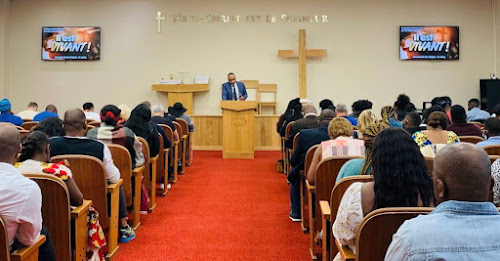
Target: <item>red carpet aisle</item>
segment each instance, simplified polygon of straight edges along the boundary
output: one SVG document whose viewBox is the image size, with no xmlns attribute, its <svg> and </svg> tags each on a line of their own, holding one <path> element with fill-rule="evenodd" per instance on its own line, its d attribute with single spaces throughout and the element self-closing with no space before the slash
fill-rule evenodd
<svg viewBox="0 0 500 261">
<path fill-rule="evenodd" d="M 220 152 L 196 152 L 194 157 L 195 161 L 186 174 L 179 177 L 179 181 L 168 194 L 166 198 L 158 198 L 158 205 L 154 213 L 143 217 L 142 224 L 137 232 L 137 238 L 129 244 L 121 244 L 116 260 L 121 261 L 144 260 L 308 260 L 308 237 L 301 232 L 300 224 L 291 222 L 288 218 L 289 210 L 289 189 L 283 174 L 275 173 L 275 162 L 281 155 L 277 152 L 257 152 L 255 160 L 223 160 Z"/>
</svg>

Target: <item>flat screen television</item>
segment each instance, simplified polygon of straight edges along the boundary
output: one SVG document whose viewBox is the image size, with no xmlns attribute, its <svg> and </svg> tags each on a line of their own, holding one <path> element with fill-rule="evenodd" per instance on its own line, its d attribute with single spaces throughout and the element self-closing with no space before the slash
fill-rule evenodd
<svg viewBox="0 0 500 261">
<path fill-rule="evenodd" d="M 400 60 L 459 60 L 459 26 L 400 26 Z"/>
<path fill-rule="evenodd" d="M 100 60 L 100 49 L 101 27 L 88 27 L 66 26 L 60 26 L 58 27 L 42 27 L 42 39 L 41 58 L 45 61 L 54 61 L 77 60 L 91 61 Z"/>
</svg>

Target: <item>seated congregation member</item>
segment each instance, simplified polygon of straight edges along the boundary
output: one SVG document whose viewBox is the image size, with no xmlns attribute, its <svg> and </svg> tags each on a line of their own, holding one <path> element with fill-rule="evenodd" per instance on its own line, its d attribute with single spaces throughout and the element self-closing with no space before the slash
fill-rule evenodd
<svg viewBox="0 0 500 261">
<path fill-rule="evenodd" d="M 344 104 L 338 104 L 335 110 L 336 116 L 338 116 L 346 118 L 353 126 L 357 126 L 358 121 L 356 118 L 350 117 L 348 115 L 348 109 L 346 105 Z"/>
<path fill-rule="evenodd" d="M 333 102 L 332 101 L 328 99 L 323 99 L 325 100 L 322 100 L 319 104 L 321 111 L 325 110 L 326 109 L 330 109 L 334 111 L 335 111 L 335 107 Z"/>
<path fill-rule="evenodd" d="M 37 113 L 38 115 L 38 104 L 35 102 L 30 102 L 25 110 L 18 113 L 17 116 L 21 117 L 24 120 L 33 120 L 34 117 Z"/>
<path fill-rule="evenodd" d="M 394 118 L 399 121 L 401 121 L 406 115 L 408 111 L 407 110 L 407 106 L 411 104 L 409 96 L 408 96 L 404 94 L 400 94 L 397 98 L 396 102 L 394 104 L 394 108 L 395 114 Z"/>
<path fill-rule="evenodd" d="M 293 122 L 290 130 L 288 140 L 286 140 L 286 147 L 291 149 L 293 146 L 293 141 L 296 134 L 300 132 L 300 130 L 304 129 L 308 129 L 317 128 L 319 127 L 318 117 L 316 113 L 316 109 L 312 104 L 307 104 L 303 106 L 303 110 L 304 118 L 298 120 Z"/>
<path fill-rule="evenodd" d="M 494 108 L 492 112 L 492 117 L 496 117 L 500 119 L 500 103 L 498 104 L 494 107 Z"/>
<path fill-rule="evenodd" d="M 136 137 L 133 131 L 122 125 L 117 123 L 120 118 L 120 111 L 115 105 L 106 105 L 101 110 L 101 114 L 102 123 L 99 127 L 91 129 L 87 133 L 87 138 L 100 141 L 106 144 L 117 144 L 126 147 L 130 154 L 132 159 L 132 169 L 138 166 L 144 165 L 145 161 L 142 149 L 142 144 Z"/>
<path fill-rule="evenodd" d="M 412 135 L 416 132 L 426 130 L 426 126 L 421 126 L 422 121 L 420 115 L 416 112 L 408 112 L 405 117 L 403 121 L 403 128 Z"/>
<path fill-rule="evenodd" d="M 131 115 L 125 126 L 129 128 L 138 136 L 143 138 L 147 141 L 150 148 L 150 156 L 155 157 L 159 152 L 159 143 L 158 130 L 155 123 L 151 122 L 151 110 L 146 104 L 140 104 L 132 110 Z"/>
<path fill-rule="evenodd" d="M 446 114 L 446 111 L 439 105 L 434 105 L 428 109 L 424 110 L 422 114 L 422 122 L 425 124 L 427 124 L 428 116 L 429 118 L 430 114 L 436 111 L 438 111 L 442 112 Z"/>
<path fill-rule="evenodd" d="M 421 215 L 415 218 L 404 222 L 393 237 L 392 241 L 386 253 L 385 260 L 498 260 L 500 255 L 500 214 L 495 205 L 488 201 L 492 183 L 490 173 L 490 161 L 485 151 L 471 144 L 463 143 L 448 146 L 439 152 L 434 162 L 433 181 L 437 206 L 429 215 Z"/>
<path fill-rule="evenodd" d="M 159 104 L 152 106 L 152 114 L 151 121 L 157 124 L 161 124 L 169 126 L 172 129 L 173 133 L 174 140 L 179 140 L 179 133 L 174 124 L 173 125 L 173 121 L 175 121 L 175 117 L 166 117 L 165 115 L 165 111 L 163 106 Z"/>
<path fill-rule="evenodd" d="M 22 118 L 18 116 L 12 114 L 10 101 L 8 99 L 4 99 L 0 101 L 0 113 L 1 111 L 0 118 L 0 122 L 6 122 L 11 123 L 17 126 L 22 126 L 23 122 Z"/>
<path fill-rule="evenodd" d="M 492 118 L 487 119 L 484 123 L 484 127 L 485 129 L 486 135 L 488 138 L 487 140 L 480 142 L 475 145 L 482 147 L 483 147 L 491 145 L 500 145 L 500 119 L 492 117 Z"/>
<path fill-rule="evenodd" d="M 168 108 L 168 110 L 169 114 L 170 114 L 176 117 L 176 118 L 180 118 L 186 121 L 188 125 L 188 130 L 189 132 L 193 132 L 194 130 L 194 125 L 190 117 L 186 114 L 184 113 L 188 110 L 187 109 L 183 107 L 182 103 L 175 103 L 174 105 Z"/>
<path fill-rule="evenodd" d="M 92 121 L 101 122 L 100 114 L 95 112 L 93 103 L 89 102 L 83 104 L 83 110 L 88 121 Z"/>
<path fill-rule="evenodd" d="M 125 125 L 125 123 L 129 118 L 131 113 L 131 109 L 125 104 L 121 104 L 117 106 L 120 110 L 121 111 L 120 115 L 120 119 L 118 123 L 124 125 Z"/>
<path fill-rule="evenodd" d="M 342 178 L 358 175 L 367 175 L 371 174 L 372 151 L 374 142 L 378 134 L 385 129 L 389 127 L 385 122 L 380 123 L 376 123 L 369 126 L 362 131 L 363 135 L 363 139 L 365 147 L 365 157 L 361 159 L 352 159 L 345 163 L 340 170 L 337 177 L 336 182 L 339 182 Z"/>
<path fill-rule="evenodd" d="M 323 141 L 320 146 L 315 152 L 308 171 L 307 172 L 307 179 L 310 184 L 314 184 L 316 175 L 316 168 L 322 159 L 328 156 L 341 156 L 356 155 L 363 156 L 365 150 L 363 140 L 352 139 L 353 128 L 349 121 L 342 117 L 336 117 L 331 120 L 328 126 L 328 133 L 331 140 Z M 341 149 L 345 147 L 348 149 Z"/>
<path fill-rule="evenodd" d="M 347 116 L 354 118 L 356 118 L 357 119 L 364 110 L 367 110 L 372 109 L 373 103 L 367 100 L 358 100 L 352 104 L 352 113 Z"/>
<path fill-rule="evenodd" d="M 290 101 L 284 114 L 281 115 L 277 123 L 277 131 L 280 135 L 282 137 L 286 136 L 285 135 L 286 127 L 289 123 L 297 120 L 303 118 L 302 109 L 302 105 L 300 102 L 300 98 L 297 98 Z"/>
<path fill-rule="evenodd" d="M 101 142 L 89 139 L 85 137 L 87 130 L 85 122 L 86 120 L 85 115 L 81 109 L 72 109 L 65 112 L 64 117 L 64 128 L 67 136 L 62 137 L 54 137 L 50 139 L 50 155 L 55 156 L 73 154 L 81 154 L 95 157 L 103 162 L 106 174 L 107 181 L 112 184 L 120 181 L 120 173 L 118 169 L 114 164 L 109 148 Z M 123 243 L 128 242 L 135 238 L 135 232 L 127 223 L 127 212 L 125 195 L 122 186 L 120 186 L 119 199 L 119 242 Z"/>
<path fill-rule="evenodd" d="M 13 165 L 16 161 L 19 150 L 20 138 L 18 130 L 10 124 L 6 123 L 0 123 L 0 215 L 5 221 L 8 236 L 9 248 L 12 251 L 22 246 L 30 246 L 34 244 L 41 233 L 48 236 L 48 231 L 44 228 L 42 231 L 42 216 L 41 211 L 42 197 L 40 188 L 35 182 L 23 176 Z M 55 254 L 50 237 L 47 237 L 46 242 L 39 248 L 39 260 L 55 260 Z"/>
<path fill-rule="evenodd" d="M 63 127 L 63 121 L 60 119 L 55 117 L 51 117 L 41 121 L 39 125 L 35 127 L 35 130 L 39 130 L 44 132 L 49 138 L 55 137 L 64 136 L 66 135 L 65 131 Z"/>
<path fill-rule="evenodd" d="M 467 122 L 483 122 L 490 117 L 490 114 L 486 111 L 480 109 L 479 107 L 480 103 L 478 99 L 470 99 L 468 103 L 467 120 L 466 118 Z"/>
<path fill-rule="evenodd" d="M 370 109 L 363 111 L 359 116 L 357 120 L 357 127 L 359 131 L 360 132 L 354 132 L 354 138 L 359 139 L 363 138 L 362 137 L 362 131 L 367 127 L 378 122 L 377 118 L 374 112 Z"/>
<path fill-rule="evenodd" d="M 467 118 L 465 109 L 459 105 L 454 105 L 451 109 L 452 124 L 448 125 L 446 130 L 455 132 L 459 136 L 475 136 L 482 137 L 482 132 L 480 128 L 475 124 L 471 123 L 467 123 Z"/>
<path fill-rule="evenodd" d="M 381 132 L 375 140 L 372 155 L 372 174 L 374 178 L 373 182 L 364 183 L 358 182 L 351 185 L 343 195 L 336 218 L 332 229 L 334 237 L 343 245 L 347 246 L 355 251 L 356 236 L 364 217 L 374 210 L 387 207 L 412 207 L 423 206 L 428 207 L 434 205 L 434 200 L 431 179 L 428 174 L 425 161 L 417 146 L 407 132 L 400 128 L 392 127 Z M 336 260 L 341 256 L 337 255 Z"/>
<path fill-rule="evenodd" d="M 58 119 L 57 108 L 53 105 L 52 104 L 47 106 L 45 111 L 38 113 L 33 119 L 33 121 L 37 121 L 39 122 L 45 119 L 52 117 L 57 117 Z"/>
<path fill-rule="evenodd" d="M 381 114 L 382 120 L 392 127 L 403 127 L 401 122 L 400 122 L 395 119 L 394 120 L 395 114 L 395 112 L 393 107 L 391 106 L 384 106 L 381 110 Z"/>
<path fill-rule="evenodd" d="M 446 131 L 448 124 L 448 119 L 445 113 L 439 111 L 435 111 L 430 114 L 427 123 L 427 130 L 415 132 L 413 135 L 413 138 L 419 147 L 423 147 L 428 145 L 439 144 L 450 144 L 455 143 L 460 141 L 457 135 L 452 131 Z"/>
<path fill-rule="evenodd" d="M 491 166 L 491 175 L 493 179 L 494 183 L 493 184 L 493 202 L 497 207 L 500 203 L 500 159 L 497 159 Z"/>
<path fill-rule="evenodd" d="M 83 202 L 83 195 L 72 178 L 72 172 L 68 167 L 64 165 L 64 162 L 58 163 L 50 163 L 50 157 L 49 138 L 43 131 L 33 131 L 23 139 L 21 153 L 19 162 L 14 165 L 21 174 L 34 174 L 41 173 L 56 176 L 67 184 L 70 200 L 72 206 L 80 206 Z"/>
<path fill-rule="evenodd" d="M 326 109 L 321 112 L 319 119 L 320 128 L 304 129 L 300 131 L 297 147 L 290 160 L 291 167 L 292 167 L 288 174 L 287 179 L 290 183 L 291 212 L 289 216 L 292 221 L 296 222 L 301 221 L 300 200 L 300 184 L 299 179 L 300 175 L 300 171 L 304 170 L 305 157 L 309 148 L 324 141 L 329 139 L 328 130 L 328 124 L 335 116 L 334 110 Z"/>
</svg>

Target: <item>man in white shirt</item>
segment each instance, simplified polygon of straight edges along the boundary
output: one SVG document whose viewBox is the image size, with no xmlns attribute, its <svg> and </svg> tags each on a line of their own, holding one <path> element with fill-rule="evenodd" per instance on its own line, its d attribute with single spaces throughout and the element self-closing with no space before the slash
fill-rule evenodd
<svg viewBox="0 0 500 261">
<path fill-rule="evenodd" d="M 17 159 L 17 155 L 20 150 L 20 136 L 18 131 L 12 124 L 6 123 L 0 123 L 0 215 L 5 221 L 8 235 L 9 247 L 13 250 L 20 245 L 29 246 L 33 245 L 37 240 L 42 230 L 42 218 L 41 211 L 42 197 L 40 189 L 36 183 L 25 177 L 18 171 L 13 166 Z M 49 237 L 46 242 L 40 248 L 40 260 L 55 260 L 54 250 Z M 45 229 L 44 234 L 48 234 Z"/>
<path fill-rule="evenodd" d="M 83 105 L 83 110 L 87 120 L 101 122 L 100 114 L 95 112 L 94 111 L 94 107 L 93 103 L 88 102 Z"/>
<path fill-rule="evenodd" d="M 40 112 L 36 111 L 38 110 L 38 104 L 35 102 L 30 102 L 27 107 L 27 109 L 18 113 L 17 116 L 18 116 L 24 120 L 33 120 L 34 116 L 38 114 Z"/>
</svg>

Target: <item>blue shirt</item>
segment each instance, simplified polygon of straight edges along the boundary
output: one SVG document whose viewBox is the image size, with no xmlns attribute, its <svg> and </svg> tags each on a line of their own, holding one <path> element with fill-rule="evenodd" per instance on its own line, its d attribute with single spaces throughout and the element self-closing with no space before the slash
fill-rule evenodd
<svg viewBox="0 0 500 261">
<path fill-rule="evenodd" d="M 385 256 L 385 260 L 491 260 L 500 260 L 500 214 L 492 202 L 467 202 L 450 200 L 440 204 L 428 215 L 421 215 L 413 219 L 405 221 L 394 236 Z"/>
<path fill-rule="evenodd" d="M 0 122 L 8 122 L 18 126 L 20 126 L 23 124 L 23 120 L 19 117 L 10 113 L 6 112 L 2 112 L 0 115 Z"/>
<path fill-rule="evenodd" d="M 364 163 L 364 159 L 352 159 L 348 161 L 341 167 L 341 168 L 338 175 L 337 176 L 336 182 L 338 182 L 344 178 L 352 176 L 360 175 L 361 170 Z"/>
<path fill-rule="evenodd" d="M 389 121 L 389 125 L 392 127 L 398 127 L 402 128 L 403 126 L 402 122 L 397 121 L 393 118 L 389 118 L 388 121 Z"/>
<path fill-rule="evenodd" d="M 500 136 L 493 136 L 495 137 L 491 137 L 484 141 L 480 142 L 475 145 L 482 147 L 483 147 L 491 145 L 500 145 Z"/>
<path fill-rule="evenodd" d="M 357 119 L 349 116 L 342 116 L 345 118 L 348 120 L 349 120 L 349 121 L 353 126 L 357 126 Z"/>
<path fill-rule="evenodd" d="M 490 114 L 487 112 L 483 110 L 481 110 L 477 107 L 474 107 L 466 113 L 467 115 L 467 122 L 481 120 L 485 120 L 490 117 Z"/>
<path fill-rule="evenodd" d="M 55 113 L 48 111 L 44 111 L 39 113 L 33 118 L 33 121 L 35 121 L 39 122 L 47 118 L 53 117 L 57 117 L 59 116 Z"/>
</svg>

